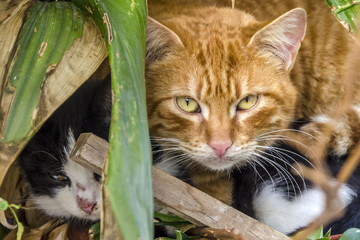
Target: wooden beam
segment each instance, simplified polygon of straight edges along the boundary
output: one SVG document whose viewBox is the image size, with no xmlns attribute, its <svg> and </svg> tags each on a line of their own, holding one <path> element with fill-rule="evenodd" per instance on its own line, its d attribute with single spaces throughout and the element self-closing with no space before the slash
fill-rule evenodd
<svg viewBox="0 0 360 240">
<path fill-rule="evenodd" d="M 102 174 L 102 170 L 104 161 L 107 156 L 108 148 L 108 142 L 105 140 L 91 133 L 82 133 L 79 137 L 70 155 L 70 159 L 76 162 L 94 172 L 101 176 Z"/>
<path fill-rule="evenodd" d="M 274 230 L 262 223 L 248 216 L 184 182 L 152 166 L 153 176 L 153 190 L 155 203 L 185 219 L 199 226 L 206 226 L 216 229 L 238 229 L 243 236 L 249 240 L 289 240 L 290 238 Z M 101 175 L 102 166 L 108 150 L 108 143 L 104 140 L 90 133 L 86 133 L 81 135 L 76 143 L 71 155 L 71 159 Z"/>
</svg>

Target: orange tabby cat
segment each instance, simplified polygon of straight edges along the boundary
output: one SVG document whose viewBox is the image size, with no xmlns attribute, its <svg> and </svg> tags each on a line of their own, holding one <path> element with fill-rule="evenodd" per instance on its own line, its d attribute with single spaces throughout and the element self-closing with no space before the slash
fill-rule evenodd
<svg viewBox="0 0 360 240">
<path fill-rule="evenodd" d="M 149 11 L 146 64 L 147 106 L 151 136 L 164 154 L 162 160 L 174 167 L 173 172 L 176 176 L 176 166 L 183 166 L 189 172 L 193 185 L 231 205 L 232 180 L 228 175 L 232 169 L 255 163 L 262 151 L 276 142 L 284 130 L 289 129 L 292 123 L 298 119 L 304 119 L 311 123 L 302 127 L 316 136 L 316 131 L 311 130 L 314 125 L 330 120 L 327 116 L 343 96 L 344 88 L 342 80 L 352 62 L 359 62 L 353 56 L 349 58 L 354 41 L 331 13 L 324 1 L 298 0 L 287 1 L 267 0 L 236 0 L 236 9 L 230 9 L 231 1 L 149 0 Z M 356 92 L 349 114 L 341 120 L 331 144 L 331 150 L 340 156 L 347 153 L 359 138 L 360 102 L 359 75 L 354 73 L 356 79 L 352 87 Z M 352 193 L 345 196 L 351 199 Z M 290 232 L 291 227 L 283 232 Z"/>
</svg>

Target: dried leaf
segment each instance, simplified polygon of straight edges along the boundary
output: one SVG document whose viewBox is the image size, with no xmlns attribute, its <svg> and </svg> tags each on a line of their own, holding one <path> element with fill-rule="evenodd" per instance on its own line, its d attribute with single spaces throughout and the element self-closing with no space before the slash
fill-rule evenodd
<svg viewBox="0 0 360 240">
<path fill-rule="evenodd" d="M 0 100 L 1 104 L 0 115 L 0 186 L 4 177 L 10 166 L 25 144 L 40 126 L 56 109 L 63 102 L 86 80 L 87 80 L 103 61 L 107 54 L 106 48 L 101 34 L 96 26 L 91 19 L 87 18 L 84 24 L 82 38 L 75 40 L 70 49 L 64 55 L 59 63 L 48 67 L 45 76 L 41 77 L 42 82 L 41 88 L 36 90 L 40 92 L 39 101 L 32 112 L 30 112 L 32 124 L 31 128 L 26 130 L 22 135 L 27 137 L 20 141 L 9 143 L 5 143 L 11 139 L 4 140 L 5 119 L 7 119 L 15 93 L 16 93 L 12 86 L 7 83 L 10 70 L 8 69 L 4 70 L 0 68 L 1 91 Z M 2 48 L 0 52 L 0 65 L 5 66 L 13 66 L 13 60 L 11 57 L 14 51 L 7 53 L 6 48 Z M 20 21 L 9 21 L 4 25 L 0 25 L 0 32 L 9 32 L 10 35 L 16 35 L 9 29 L 19 29 Z M 5 39 L 11 49 L 15 40 L 12 37 L 9 41 Z M 40 30 L 38 25 L 37 27 L 31 30 L 37 32 Z M 74 18 L 80 17 L 80 15 L 75 15 Z M 9 34 L 0 34 L 1 37 Z M 4 91 L 6 86 L 8 91 Z M 18 119 L 25 120 L 21 117 Z M 4 40 L 0 39 L 0 42 Z"/>
</svg>

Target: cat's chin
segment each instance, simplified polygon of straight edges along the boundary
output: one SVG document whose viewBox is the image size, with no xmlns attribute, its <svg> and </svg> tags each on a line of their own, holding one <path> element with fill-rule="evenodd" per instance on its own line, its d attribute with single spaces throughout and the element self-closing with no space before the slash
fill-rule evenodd
<svg viewBox="0 0 360 240">
<path fill-rule="evenodd" d="M 216 171 L 226 171 L 230 170 L 236 166 L 239 165 L 235 162 L 230 160 L 222 159 L 215 159 L 213 160 L 209 160 L 205 162 L 201 162 L 203 163 L 201 164 L 211 170 Z"/>
</svg>

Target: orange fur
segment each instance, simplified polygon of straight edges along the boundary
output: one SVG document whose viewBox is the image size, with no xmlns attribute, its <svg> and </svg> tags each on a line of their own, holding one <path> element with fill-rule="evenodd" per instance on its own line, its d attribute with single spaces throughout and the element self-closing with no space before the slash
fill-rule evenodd
<svg viewBox="0 0 360 240">
<path fill-rule="evenodd" d="M 260 135 L 273 131 L 287 129 L 292 121 L 302 118 L 309 119 L 317 115 L 329 113 L 342 96 L 344 89 L 341 79 L 345 76 L 350 61 L 348 57 L 353 41 L 348 34 L 332 15 L 324 2 L 314 3 L 310 0 L 296 0 L 292 1 L 268 0 L 253 1 L 248 0 L 236 1 L 236 9 L 231 9 L 230 1 L 149 0 L 149 16 L 156 20 L 149 20 L 148 30 L 146 75 L 148 116 L 151 135 L 156 137 L 177 139 L 176 147 L 179 154 L 185 153 L 187 158 L 184 162 L 190 170 L 194 184 L 203 190 L 217 196 L 229 204 L 231 198 L 213 190 L 216 185 L 213 177 L 214 171 L 222 171 L 241 166 L 252 160 L 251 154 L 260 146 L 267 146 L 273 144 L 273 138 L 257 139 Z M 191 97 L 197 101 L 202 109 L 202 113 L 185 113 L 176 106 L 175 97 Z M 254 108 L 244 111 L 235 111 L 237 102 L 251 94 L 259 95 L 258 103 Z M 217 158 L 209 146 L 213 141 L 220 142 L 231 141 L 232 145 L 223 159 Z M 295 7 L 303 7 L 307 12 L 308 19 L 306 34 L 298 53 L 303 33 L 300 28 L 305 28 L 304 12 L 300 9 L 285 13 Z M 354 104 L 359 103 L 360 91 L 359 81 L 357 79 L 354 86 L 356 90 Z M 228 181 L 220 174 L 218 190 L 227 188 Z M 288 39 L 294 39 L 295 44 L 284 44 Z M 353 122 L 359 115 L 348 120 Z M 297 27 L 291 28 L 292 23 Z"/>
</svg>

